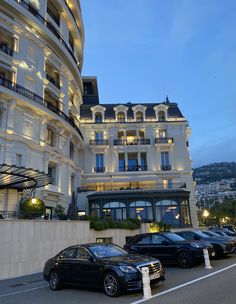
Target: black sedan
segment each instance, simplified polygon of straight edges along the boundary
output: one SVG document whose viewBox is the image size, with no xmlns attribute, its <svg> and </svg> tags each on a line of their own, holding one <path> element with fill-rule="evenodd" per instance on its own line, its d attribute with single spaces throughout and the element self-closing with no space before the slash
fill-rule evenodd
<svg viewBox="0 0 236 304">
<path fill-rule="evenodd" d="M 213 246 L 207 242 L 188 241 L 178 235 L 174 233 L 168 232 L 161 233 L 150 233 L 140 234 L 129 238 L 128 243 L 123 247 L 128 251 L 134 253 L 143 254 L 155 257 L 160 259 L 162 263 L 177 263 L 180 267 L 185 268 L 191 267 L 196 263 L 203 260 L 203 249 L 207 248 L 210 255 L 214 255 Z"/>
<path fill-rule="evenodd" d="M 215 252 L 216 256 L 220 258 L 225 256 L 233 252 L 234 248 L 234 243 L 232 240 L 224 239 L 223 238 L 219 236 L 217 237 L 213 237 L 209 236 L 201 231 L 198 230 L 194 231 L 196 230 L 190 231 L 180 231 L 175 233 L 187 240 L 195 240 L 199 241 L 200 240 L 207 241 L 213 245 L 214 247 Z"/>
<path fill-rule="evenodd" d="M 142 267 L 148 267 L 151 285 L 153 285 L 165 280 L 165 272 L 159 260 L 150 257 L 130 254 L 118 246 L 111 244 L 89 243 L 91 244 L 78 245 L 69 247 L 60 252 L 54 257 L 48 260 L 44 267 L 43 273 L 44 277 L 49 283 L 51 290 L 57 290 L 67 284 L 72 285 L 89 286 L 97 288 L 103 288 L 107 295 L 113 297 L 117 296 L 126 291 L 138 290 L 142 288 Z"/>
</svg>

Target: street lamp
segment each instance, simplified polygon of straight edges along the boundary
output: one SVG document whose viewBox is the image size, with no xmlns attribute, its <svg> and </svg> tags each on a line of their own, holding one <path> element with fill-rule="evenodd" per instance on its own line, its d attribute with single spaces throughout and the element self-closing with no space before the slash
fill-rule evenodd
<svg viewBox="0 0 236 304">
<path fill-rule="evenodd" d="M 210 214 L 208 210 L 205 209 L 203 212 L 204 222 L 205 226 L 207 222 L 207 218 L 208 218 Z"/>
</svg>

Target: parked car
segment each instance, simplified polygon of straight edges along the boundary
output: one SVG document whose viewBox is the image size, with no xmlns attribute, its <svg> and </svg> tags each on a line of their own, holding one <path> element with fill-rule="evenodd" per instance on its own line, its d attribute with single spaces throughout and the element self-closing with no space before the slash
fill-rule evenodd
<svg viewBox="0 0 236 304">
<path fill-rule="evenodd" d="M 222 257 L 228 255 L 228 254 L 233 252 L 234 246 L 234 245 L 233 241 L 229 240 L 223 239 L 219 236 L 220 237 L 211 237 L 204 233 L 199 230 L 196 230 L 192 231 L 184 231 L 176 232 L 178 235 L 186 239 L 187 240 L 201 240 L 206 241 L 210 243 L 214 246 L 214 249 L 216 257 Z"/>
<path fill-rule="evenodd" d="M 151 233 L 139 234 L 135 236 L 130 238 L 124 248 L 131 253 L 135 253 L 148 255 L 160 259 L 162 263 L 175 264 L 177 263 L 180 267 L 184 268 L 188 268 L 201 261 L 203 261 L 203 249 L 206 248 L 208 249 L 210 255 L 214 255 L 214 250 L 212 245 L 206 242 L 190 241 L 186 240 L 178 235 L 174 233 L 168 232 L 163 232 L 161 233 Z"/>
<path fill-rule="evenodd" d="M 227 235 L 226 233 L 222 231 L 218 232 L 215 232 L 211 230 L 204 230 L 202 231 L 205 235 L 206 234 L 209 236 L 214 238 L 215 237 L 219 238 L 219 237 L 223 239 L 224 240 L 228 240 L 232 241 L 234 245 L 234 249 L 233 251 L 235 250 L 236 246 L 236 237 L 232 237 Z"/>
<path fill-rule="evenodd" d="M 210 231 L 213 231 L 217 233 L 217 234 L 221 234 L 221 232 L 223 232 L 229 236 L 234 237 L 236 237 L 236 232 L 234 232 L 228 229 L 224 228 L 209 228 Z"/>
<path fill-rule="evenodd" d="M 49 283 L 50 288 L 53 290 L 57 290 L 68 284 L 72 285 L 89 286 L 99 288 L 103 288 L 107 295 L 113 297 L 118 296 L 125 291 L 138 290 L 142 288 L 142 267 L 148 267 L 151 285 L 155 284 L 165 280 L 165 272 L 160 261 L 152 257 L 130 254 L 120 247 L 113 244 L 91 243 L 90 244 L 78 245 L 69 247 L 61 251 L 57 255 L 46 262 L 43 272 L 44 277 Z"/>
<path fill-rule="evenodd" d="M 222 228 L 227 229 L 233 232 L 236 232 L 236 227 L 233 225 L 223 225 Z"/>
</svg>

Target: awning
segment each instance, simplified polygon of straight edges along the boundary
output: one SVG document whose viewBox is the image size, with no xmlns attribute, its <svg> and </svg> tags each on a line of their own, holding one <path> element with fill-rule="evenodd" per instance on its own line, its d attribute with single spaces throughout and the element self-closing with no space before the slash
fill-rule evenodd
<svg viewBox="0 0 236 304">
<path fill-rule="evenodd" d="M 36 170 L 32 168 L 20 167 L 19 166 L 4 164 L 5 163 L 1 164 L 0 165 L 0 189 L 4 189 L 8 188 L 21 190 L 24 189 L 33 188 L 37 188 L 45 186 L 53 182 L 53 178 L 45 173 L 38 170 Z"/>
</svg>

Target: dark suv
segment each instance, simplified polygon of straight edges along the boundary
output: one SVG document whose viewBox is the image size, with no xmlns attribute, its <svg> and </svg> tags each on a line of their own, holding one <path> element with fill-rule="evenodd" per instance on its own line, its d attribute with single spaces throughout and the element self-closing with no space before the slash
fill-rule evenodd
<svg viewBox="0 0 236 304">
<path fill-rule="evenodd" d="M 215 251 L 216 257 L 222 257 L 227 255 L 228 254 L 233 252 L 234 248 L 234 242 L 230 240 L 224 239 L 221 238 L 223 237 L 211 237 L 199 230 L 193 231 L 183 231 L 177 232 L 175 233 L 187 240 L 198 241 L 200 240 L 207 241 L 213 245 Z"/>
<path fill-rule="evenodd" d="M 203 249 L 207 248 L 210 256 L 214 255 L 213 246 L 207 242 L 190 241 L 186 240 L 178 235 L 174 233 L 168 232 L 163 232 L 161 233 L 150 233 L 140 234 L 129 238 L 128 243 L 123 247 L 128 251 L 132 253 L 136 253 L 140 254 L 147 255 L 160 259 L 162 263 L 175 264 L 177 263 L 180 267 L 185 268 L 191 267 L 198 262 L 203 261 Z"/>
</svg>

